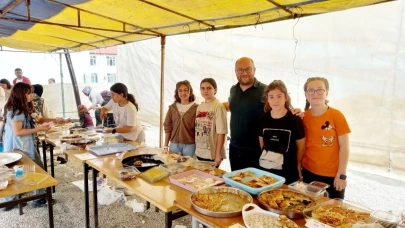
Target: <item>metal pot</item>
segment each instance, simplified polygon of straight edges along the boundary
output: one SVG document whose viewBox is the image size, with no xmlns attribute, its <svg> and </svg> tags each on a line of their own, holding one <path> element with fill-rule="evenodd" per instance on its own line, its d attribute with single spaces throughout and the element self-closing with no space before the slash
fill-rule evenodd
<svg viewBox="0 0 405 228">
<path fill-rule="evenodd" d="M 275 191 L 285 191 L 294 192 L 299 194 L 306 195 L 297 191 L 293 191 L 288 189 L 270 189 L 272 190 L 263 191 L 263 192 L 259 194 L 257 198 L 259 202 L 263 207 L 272 212 L 276 213 L 280 215 L 286 215 L 288 218 L 293 219 L 299 219 L 304 217 L 303 213 L 301 212 L 296 212 L 286 211 L 275 209 L 267 205 L 266 203 L 262 202 L 261 195 L 268 192 Z M 310 198 L 313 203 L 315 203 L 315 200 L 312 198 L 308 196 L 306 197 Z"/>
<path fill-rule="evenodd" d="M 246 203 L 250 203 L 254 202 L 252 196 L 248 193 L 242 190 L 236 188 L 228 187 L 212 187 L 204 189 L 195 192 L 190 196 L 190 200 L 193 208 L 200 213 L 208 216 L 215 217 L 225 218 L 232 217 L 240 216 L 242 213 L 242 209 L 243 205 L 239 208 L 235 208 L 235 210 L 228 212 L 217 212 L 208 210 L 200 207 L 196 205 L 193 201 L 193 197 L 199 194 L 216 193 L 231 193 L 236 195 L 236 197 L 240 197 L 246 199 Z"/>
</svg>

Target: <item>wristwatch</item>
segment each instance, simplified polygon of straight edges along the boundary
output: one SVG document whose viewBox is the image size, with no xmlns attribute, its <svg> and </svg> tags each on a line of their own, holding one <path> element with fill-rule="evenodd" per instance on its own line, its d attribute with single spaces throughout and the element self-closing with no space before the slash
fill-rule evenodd
<svg viewBox="0 0 405 228">
<path fill-rule="evenodd" d="M 116 129 L 114 128 L 113 127 L 112 134 L 115 134 L 116 133 Z"/>
<path fill-rule="evenodd" d="M 339 177 L 339 179 L 344 180 L 348 179 L 346 178 L 348 177 L 344 174 L 340 174 Z"/>
</svg>

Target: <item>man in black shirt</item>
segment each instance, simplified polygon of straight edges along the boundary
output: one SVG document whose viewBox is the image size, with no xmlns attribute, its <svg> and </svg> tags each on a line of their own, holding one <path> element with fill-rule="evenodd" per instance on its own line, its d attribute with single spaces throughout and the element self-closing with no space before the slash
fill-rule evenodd
<svg viewBox="0 0 405 228">
<path fill-rule="evenodd" d="M 262 83 L 255 78 L 255 68 L 253 60 L 247 57 L 242 57 L 235 62 L 235 71 L 238 81 L 239 82 L 230 89 L 230 95 L 227 103 L 223 103 L 227 110 L 231 112 L 230 128 L 231 132 L 231 137 L 229 149 L 229 154 L 231 169 L 232 171 L 250 167 L 258 167 L 259 159 L 261 153 L 258 139 L 256 131 L 257 127 L 257 122 L 260 116 L 264 111 L 264 107 L 265 99 L 264 92 L 266 85 Z"/>
</svg>

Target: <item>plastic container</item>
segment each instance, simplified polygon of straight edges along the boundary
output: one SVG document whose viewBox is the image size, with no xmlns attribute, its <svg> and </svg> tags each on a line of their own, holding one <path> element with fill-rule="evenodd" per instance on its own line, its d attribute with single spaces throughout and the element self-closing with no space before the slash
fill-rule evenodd
<svg viewBox="0 0 405 228">
<path fill-rule="evenodd" d="M 285 182 L 285 178 L 274 174 L 272 173 L 261 170 L 254 168 L 245 168 L 245 169 L 233 171 L 234 172 L 223 174 L 223 178 L 226 184 L 236 187 L 250 193 L 251 194 L 256 195 L 266 190 L 277 188 L 281 187 L 284 183 Z M 278 180 L 274 183 L 260 188 L 254 188 L 242 183 L 236 181 L 231 179 L 231 177 L 236 176 L 238 173 L 243 172 L 247 172 L 250 171 L 253 173 L 253 177 L 247 177 L 250 179 L 263 176 L 264 175 L 272 177 Z"/>
<path fill-rule="evenodd" d="M 203 172 L 210 173 L 210 172 L 214 172 L 216 165 L 216 163 L 215 162 L 203 161 L 194 161 L 190 166 L 194 168 Z"/>
<path fill-rule="evenodd" d="M 330 185 L 323 182 L 315 181 L 314 181 L 309 184 L 323 189 L 327 189 Z"/>
<path fill-rule="evenodd" d="M 149 182 L 153 183 L 161 180 L 169 176 L 169 172 L 166 171 L 159 167 L 154 167 L 140 174 L 140 176 Z"/>
<path fill-rule="evenodd" d="M 183 172 L 186 170 L 186 166 L 183 165 L 178 163 L 172 163 L 168 164 L 161 164 L 160 167 L 171 174 L 171 175 Z"/>
<path fill-rule="evenodd" d="M 140 174 L 140 171 L 134 167 L 123 167 L 125 168 L 118 169 L 116 170 L 117 176 L 120 180 L 130 180 L 136 178 L 136 176 Z"/>
<path fill-rule="evenodd" d="M 401 220 L 401 217 L 398 215 L 394 214 L 391 212 L 381 211 L 377 210 L 372 212 L 371 217 L 369 221 L 374 222 L 376 222 L 382 225 L 383 227 L 388 228 L 393 228 L 397 227 L 397 226 Z"/>
</svg>

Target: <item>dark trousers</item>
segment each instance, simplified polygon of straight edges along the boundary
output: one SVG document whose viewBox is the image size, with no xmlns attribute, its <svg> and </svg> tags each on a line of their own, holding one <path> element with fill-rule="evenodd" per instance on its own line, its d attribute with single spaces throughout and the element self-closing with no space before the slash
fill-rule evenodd
<svg viewBox="0 0 405 228">
<path fill-rule="evenodd" d="M 336 198 L 344 199 L 345 189 L 344 189 L 341 191 L 337 191 L 334 186 L 334 181 L 335 177 L 331 177 L 321 176 L 313 173 L 303 168 L 302 170 L 303 180 L 305 183 L 309 183 L 313 181 L 316 181 L 323 182 L 330 185 L 330 187 L 326 189 L 329 194 L 329 198 L 333 199 Z"/>
<path fill-rule="evenodd" d="M 260 167 L 259 166 L 260 151 L 260 147 L 255 148 L 255 147 L 250 148 L 244 147 L 243 148 L 234 146 L 235 145 L 230 144 L 229 147 L 229 155 L 231 170 L 233 171 L 251 167 L 256 168 Z"/>
<path fill-rule="evenodd" d="M 101 115 L 100 117 L 101 111 L 98 109 L 95 110 L 96 125 L 97 126 L 101 125 L 102 123 Z"/>
</svg>

